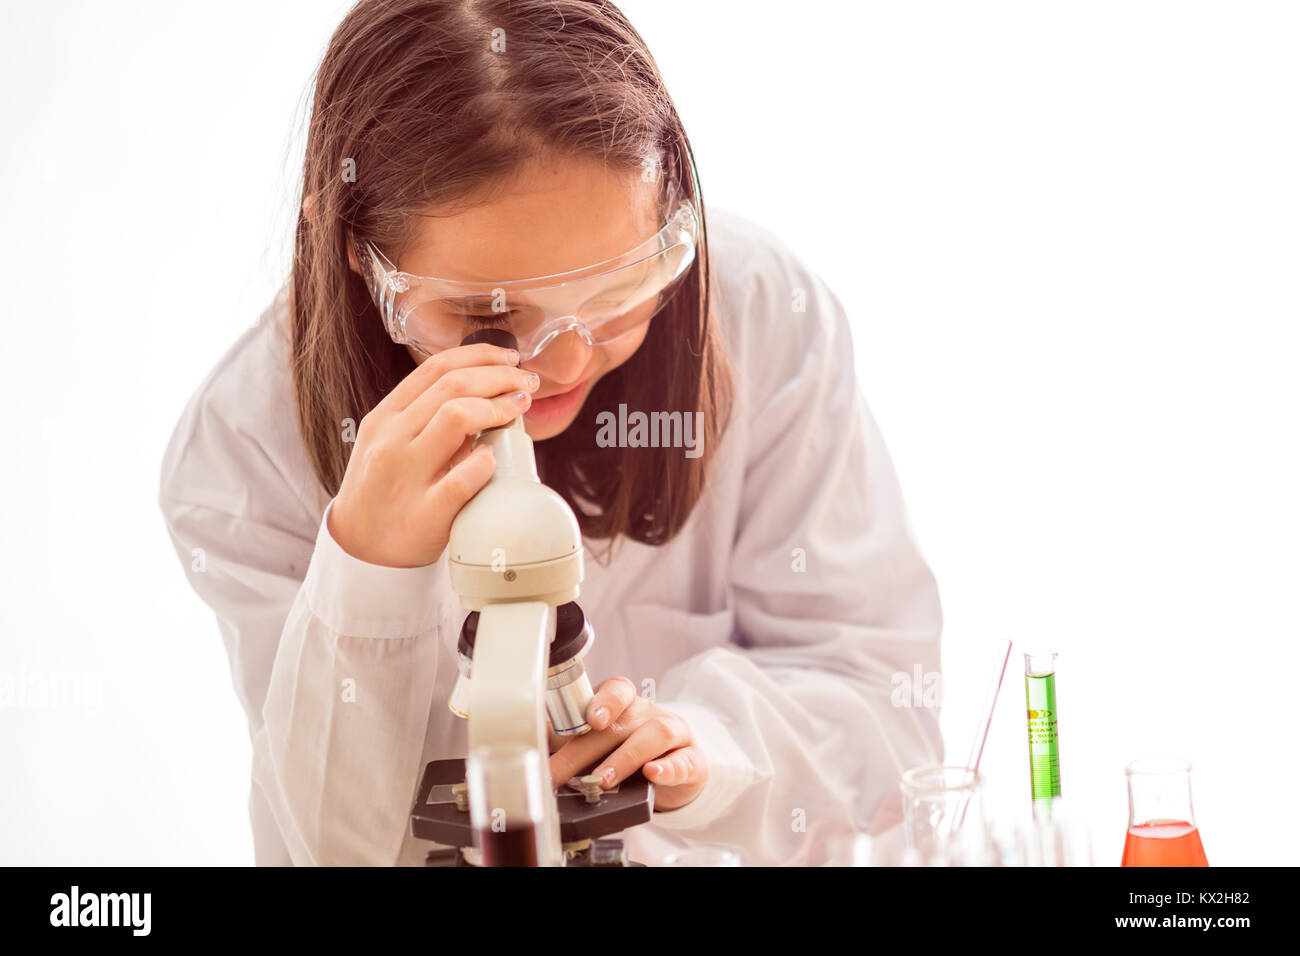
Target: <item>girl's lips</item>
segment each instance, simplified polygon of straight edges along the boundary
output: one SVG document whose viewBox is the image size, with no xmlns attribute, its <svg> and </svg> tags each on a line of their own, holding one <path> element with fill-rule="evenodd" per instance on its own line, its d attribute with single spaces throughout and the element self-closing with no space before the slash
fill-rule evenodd
<svg viewBox="0 0 1300 956">
<path fill-rule="evenodd" d="M 534 399 L 524 416 L 529 420 L 540 423 L 551 422 L 565 418 L 577 411 L 581 404 L 586 392 L 587 380 L 583 380 L 567 391 L 539 399 Z"/>
</svg>

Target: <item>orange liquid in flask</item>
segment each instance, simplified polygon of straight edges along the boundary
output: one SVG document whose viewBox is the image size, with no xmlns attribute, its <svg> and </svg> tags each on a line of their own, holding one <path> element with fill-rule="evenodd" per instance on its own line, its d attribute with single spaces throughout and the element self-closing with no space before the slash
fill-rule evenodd
<svg viewBox="0 0 1300 956">
<path fill-rule="evenodd" d="M 1125 867 L 1207 867 L 1208 862 L 1196 825 L 1183 821 L 1153 821 L 1129 827 L 1121 864 Z"/>
</svg>

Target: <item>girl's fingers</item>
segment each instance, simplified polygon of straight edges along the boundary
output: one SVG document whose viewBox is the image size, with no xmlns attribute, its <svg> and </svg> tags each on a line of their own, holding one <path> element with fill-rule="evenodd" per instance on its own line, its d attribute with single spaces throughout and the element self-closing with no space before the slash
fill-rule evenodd
<svg viewBox="0 0 1300 956">
<path fill-rule="evenodd" d="M 705 764 L 702 756 L 698 749 L 692 746 L 685 746 L 655 759 L 643 766 L 643 773 L 649 781 L 657 786 L 678 786 L 701 782 L 704 775 Z"/>
<path fill-rule="evenodd" d="M 478 343 L 468 346 L 462 346 L 442 351 L 424 360 L 375 406 L 387 413 L 396 413 L 403 410 L 414 401 L 430 386 L 451 370 L 465 367 L 493 365 L 517 366 L 519 353 L 486 343 Z"/>
<path fill-rule="evenodd" d="M 554 785 L 559 786 L 574 776 L 584 773 L 593 763 L 606 755 L 623 739 L 632 732 L 624 729 L 609 729 L 602 731 L 591 731 L 584 735 L 568 739 L 562 747 L 551 755 L 549 763 Z"/>
<path fill-rule="evenodd" d="M 522 391 L 530 394 L 540 388 L 540 380 L 535 373 L 504 365 L 458 367 L 449 371 L 433 382 L 398 414 L 399 427 L 409 436 L 415 436 L 423 430 L 447 401 L 461 397 L 476 397 L 489 399 Z"/>
<path fill-rule="evenodd" d="M 553 780 L 558 785 L 591 767 L 594 762 L 605 756 L 632 733 L 634 728 L 612 725 L 615 720 L 623 715 L 637 698 L 635 687 L 629 678 L 615 677 L 603 681 L 598 687 L 587 707 L 587 718 L 593 729 L 585 735 L 568 739 L 559 751 L 553 753 L 550 762 Z"/>
<path fill-rule="evenodd" d="M 629 777 L 647 763 L 664 754 L 691 743 L 691 736 L 685 721 L 675 715 L 662 712 L 636 729 L 621 746 L 608 756 L 592 773 L 601 777 L 601 786 L 607 788 Z"/>
<path fill-rule="evenodd" d="M 435 483 L 428 493 L 428 504 L 434 515 L 455 515 L 485 485 L 492 476 L 495 466 L 494 455 L 488 446 L 480 446 Z"/>
<path fill-rule="evenodd" d="M 548 741 L 548 750 L 549 754 L 553 754 L 565 745 L 570 738 L 555 733 L 548 719 L 547 725 Z"/>
<path fill-rule="evenodd" d="M 414 439 L 411 446 L 421 459 L 429 463 L 431 473 L 436 474 L 463 444 L 466 438 L 486 429 L 504 425 L 526 411 L 531 404 L 531 395 L 524 390 L 492 398 L 472 397 L 454 398 L 444 402 L 421 432 Z"/>
<path fill-rule="evenodd" d="M 447 470 L 449 470 L 462 462 L 471 454 L 474 449 L 474 439 L 470 436 L 465 437 L 460 446 L 452 455 L 449 460 L 447 466 Z"/>
<path fill-rule="evenodd" d="M 604 730 L 626 710 L 637 698 L 637 690 L 631 680 L 625 677 L 615 677 L 606 680 L 599 685 L 587 707 L 587 719 L 594 731 Z"/>
</svg>

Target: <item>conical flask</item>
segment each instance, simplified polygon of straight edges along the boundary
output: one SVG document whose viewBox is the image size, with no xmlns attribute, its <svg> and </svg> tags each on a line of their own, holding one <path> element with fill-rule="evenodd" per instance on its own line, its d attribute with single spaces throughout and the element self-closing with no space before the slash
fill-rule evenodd
<svg viewBox="0 0 1300 956">
<path fill-rule="evenodd" d="M 1208 863 L 1192 808 L 1190 781 L 1191 765 L 1185 761 L 1173 758 L 1148 758 L 1130 763 L 1126 769 L 1129 801 L 1129 820 L 1121 866 L 1205 867 Z"/>
</svg>

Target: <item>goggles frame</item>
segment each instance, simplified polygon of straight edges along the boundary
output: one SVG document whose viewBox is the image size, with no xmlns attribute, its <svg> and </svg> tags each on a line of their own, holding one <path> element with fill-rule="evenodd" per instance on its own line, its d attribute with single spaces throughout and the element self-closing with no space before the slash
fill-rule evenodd
<svg viewBox="0 0 1300 956">
<path fill-rule="evenodd" d="M 647 318 L 609 338 L 601 339 L 596 333 L 622 314 L 605 316 L 589 324 L 577 316 L 581 307 L 546 315 L 544 322 L 520 338 L 521 362 L 536 356 L 558 335 L 575 330 L 591 346 L 606 344 L 642 325 L 660 312 L 695 259 L 702 230 L 698 205 L 693 197 L 683 197 L 677 188 L 668 190 L 669 217 L 655 234 L 623 254 L 584 267 L 560 273 L 501 282 L 470 281 L 416 275 L 399 270 L 374 244 L 348 234 L 371 295 L 392 340 L 429 356 L 459 343 L 444 345 L 424 341 L 410 326 L 412 313 L 434 299 L 506 299 L 548 293 L 584 283 L 592 283 L 592 288 L 601 288 L 598 282 L 679 251 L 681 256 L 657 294 L 658 300 Z M 403 306 L 402 297 L 422 288 L 434 293 L 419 302 Z M 650 300 L 648 295 L 631 309 Z"/>
</svg>

